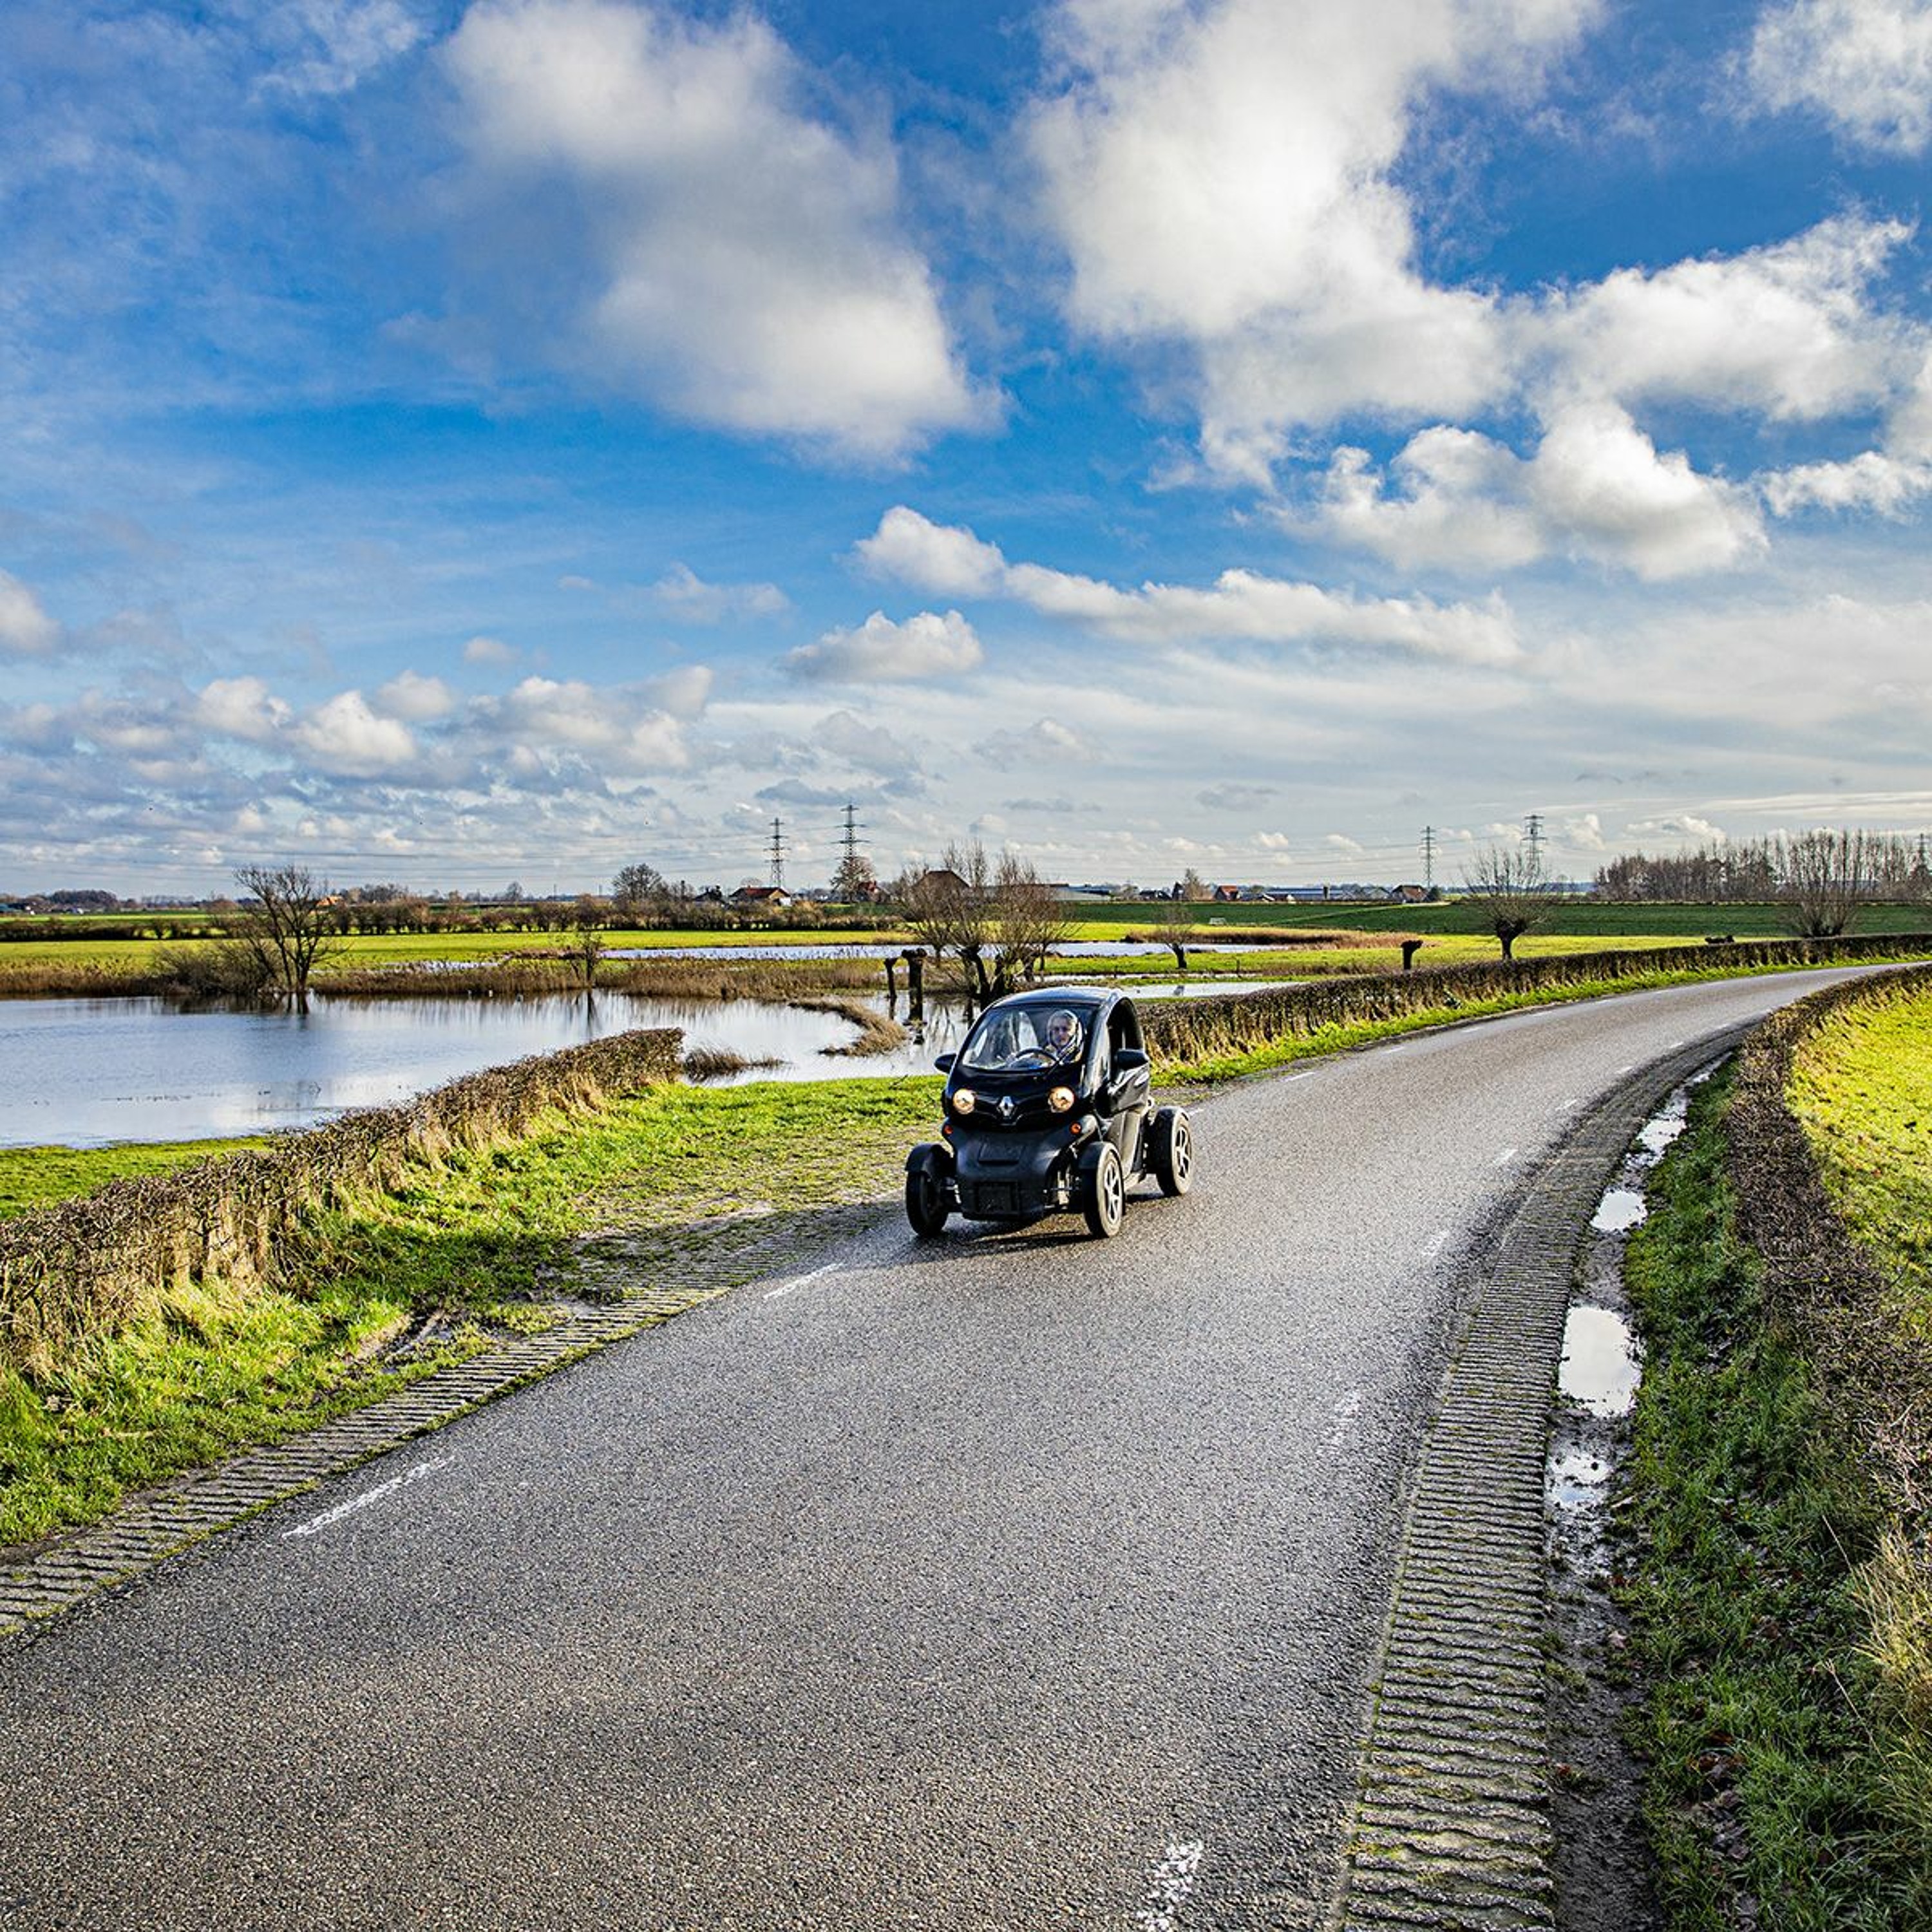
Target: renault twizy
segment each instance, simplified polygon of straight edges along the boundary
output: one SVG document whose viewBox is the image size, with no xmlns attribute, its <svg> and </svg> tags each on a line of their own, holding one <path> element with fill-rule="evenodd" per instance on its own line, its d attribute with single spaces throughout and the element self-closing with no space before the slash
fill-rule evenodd
<svg viewBox="0 0 1932 1932">
<path fill-rule="evenodd" d="M 1193 1181 L 1196 1150 L 1188 1115 L 1178 1107 L 1151 1108 L 1150 1061 L 1132 1000 L 1113 989 L 1060 987 L 1014 994 L 986 1006 L 957 1053 L 940 1056 L 936 1064 L 946 1076 L 941 1140 L 916 1147 L 907 1160 L 905 1198 L 909 1223 L 922 1238 L 938 1235 L 955 1211 L 969 1220 L 1016 1223 L 1060 1211 L 1080 1211 L 1094 1235 L 1109 1238 L 1120 1227 L 1128 1187 L 1150 1175 L 1166 1196 L 1184 1196 Z"/>
</svg>

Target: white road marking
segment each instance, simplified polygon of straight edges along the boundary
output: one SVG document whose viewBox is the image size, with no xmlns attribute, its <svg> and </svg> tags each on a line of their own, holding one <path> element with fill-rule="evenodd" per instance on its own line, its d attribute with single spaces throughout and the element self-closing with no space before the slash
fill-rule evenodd
<svg viewBox="0 0 1932 1932">
<path fill-rule="evenodd" d="M 1194 1892 L 1204 1846 L 1200 1840 L 1171 1842 L 1151 1876 L 1144 1906 L 1136 1914 L 1135 1923 L 1138 1932 L 1174 1932 L 1179 1911 Z"/>
<path fill-rule="evenodd" d="M 1634 1063 L 1626 1064 L 1618 1070 L 1620 1076 L 1628 1075 L 1634 1071 Z"/>
<path fill-rule="evenodd" d="M 330 1509 L 283 1533 L 284 1539 L 312 1535 L 346 1516 L 400 1491 L 433 1471 L 450 1466 L 455 1458 L 445 1457 L 426 1462 Z"/>
<path fill-rule="evenodd" d="M 1512 1146 L 1502 1150 L 1496 1158 L 1493 1165 L 1498 1167 L 1509 1164 L 1516 1158 L 1519 1150 L 1516 1147 Z"/>
<path fill-rule="evenodd" d="M 1286 1076 L 1286 1080 L 1290 1082 L 1307 1079 L 1315 1076 L 1312 1070 L 1294 1073 Z"/>
<path fill-rule="evenodd" d="M 1445 1228 L 1439 1231 L 1430 1238 L 1425 1248 L 1425 1253 L 1431 1258 L 1438 1256 L 1450 1239 L 1451 1230 Z"/>
<path fill-rule="evenodd" d="M 1350 1392 L 1336 1402 L 1334 1408 L 1335 1423 L 1328 1439 L 1329 1447 L 1342 1447 L 1352 1432 L 1352 1426 L 1359 1416 L 1362 1403 L 1362 1394 L 1358 1390 Z"/>
<path fill-rule="evenodd" d="M 826 1264 L 786 1282 L 778 1288 L 766 1292 L 764 1298 L 769 1299 L 778 1298 L 811 1282 L 838 1270 L 839 1264 L 833 1263 Z"/>
</svg>

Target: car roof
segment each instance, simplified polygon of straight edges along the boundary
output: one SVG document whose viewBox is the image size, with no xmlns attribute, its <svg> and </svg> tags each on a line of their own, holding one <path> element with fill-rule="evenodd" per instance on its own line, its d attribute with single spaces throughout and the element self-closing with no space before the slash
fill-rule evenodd
<svg viewBox="0 0 1932 1932">
<path fill-rule="evenodd" d="M 1100 1010 L 1124 997 L 1117 988 L 1106 987 L 1056 986 L 1030 989 L 1001 997 L 982 1010 L 988 1012 L 1019 1006 L 1066 1006 L 1091 1012 Z"/>
</svg>

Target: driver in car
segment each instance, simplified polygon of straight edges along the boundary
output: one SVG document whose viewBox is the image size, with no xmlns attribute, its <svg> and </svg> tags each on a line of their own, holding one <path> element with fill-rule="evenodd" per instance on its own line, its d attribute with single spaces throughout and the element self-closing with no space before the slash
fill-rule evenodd
<svg viewBox="0 0 1932 1932">
<path fill-rule="evenodd" d="M 1057 1060 L 1064 1064 L 1078 1058 L 1081 1048 L 1082 1029 L 1078 1018 L 1070 1010 L 1056 1010 L 1048 1019 L 1045 1044 Z"/>
</svg>

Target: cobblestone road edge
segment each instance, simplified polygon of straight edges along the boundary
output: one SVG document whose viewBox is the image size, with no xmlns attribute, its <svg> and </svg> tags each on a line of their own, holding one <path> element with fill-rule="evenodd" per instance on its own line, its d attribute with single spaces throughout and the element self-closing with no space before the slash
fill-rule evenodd
<svg viewBox="0 0 1932 1932">
<path fill-rule="evenodd" d="M 1545 1564 L 1545 1472 L 1552 1408 L 1568 1306 L 1591 1215 L 1638 1131 L 1674 1089 L 1733 1048 L 1749 1029 L 1742 1026 L 1653 1063 L 1593 1104 L 1537 1168 L 1498 1227 L 1413 1477 L 1356 1798 L 1331 1924 L 1337 1932 L 1554 1932 L 1546 1695 L 1549 1608 Z"/>
</svg>

